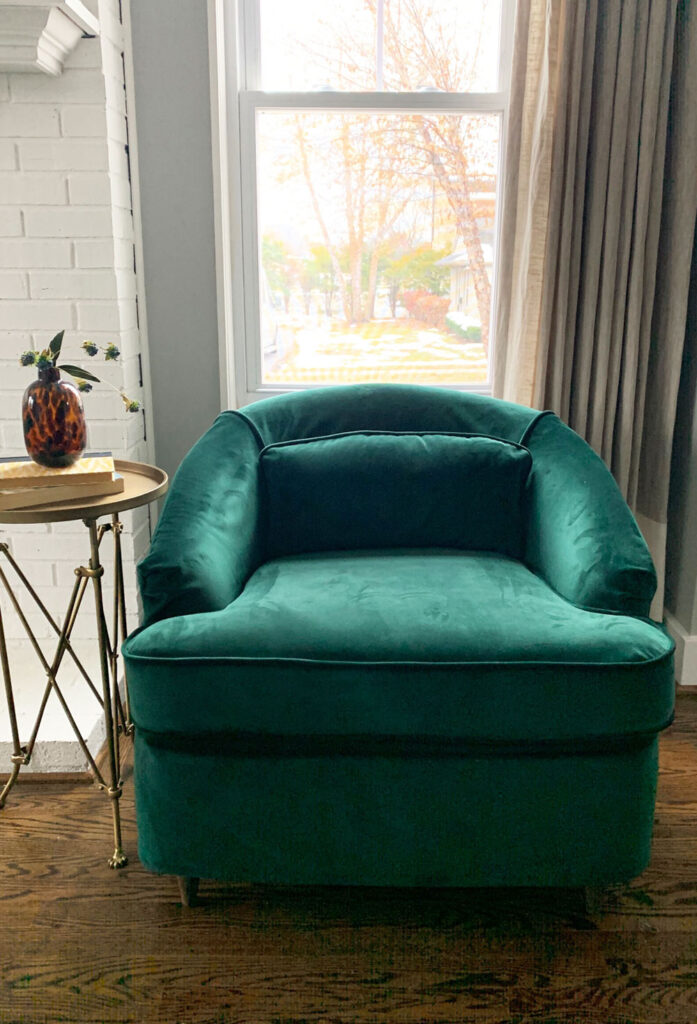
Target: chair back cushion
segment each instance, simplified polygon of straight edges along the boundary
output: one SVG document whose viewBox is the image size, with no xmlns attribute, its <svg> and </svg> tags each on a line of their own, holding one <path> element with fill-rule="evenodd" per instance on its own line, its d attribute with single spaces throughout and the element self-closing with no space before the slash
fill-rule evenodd
<svg viewBox="0 0 697 1024">
<path fill-rule="evenodd" d="M 267 517 L 267 558 L 322 550 L 349 550 L 394 547 L 433 547 L 491 551 L 516 557 L 522 556 L 525 521 L 525 486 L 532 462 L 529 451 L 516 443 L 479 435 L 426 432 L 418 433 L 358 431 L 325 437 L 276 443 L 263 448 L 260 458 Z"/>
</svg>

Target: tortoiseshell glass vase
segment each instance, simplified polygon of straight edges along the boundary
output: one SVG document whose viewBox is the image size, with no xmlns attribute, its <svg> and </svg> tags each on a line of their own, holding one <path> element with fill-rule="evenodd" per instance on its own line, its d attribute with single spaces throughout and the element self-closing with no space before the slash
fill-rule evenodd
<svg viewBox="0 0 697 1024">
<path fill-rule="evenodd" d="M 59 370 L 53 366 L 38 370 L 38 379 L 28 386 L 23 396 L 22 409 L 25 446 L 30 457 L 40 465 L 53 468 L 69 466 L 80 458 L 86 445 L 86 428 L 83 404 L 78 388 L 69 381 L 61 380 Z"/>
</svg>

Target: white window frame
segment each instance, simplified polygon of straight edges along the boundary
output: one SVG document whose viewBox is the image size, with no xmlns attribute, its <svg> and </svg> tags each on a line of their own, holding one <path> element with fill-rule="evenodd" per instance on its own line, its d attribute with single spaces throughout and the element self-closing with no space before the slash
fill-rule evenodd
<svg viewBox="0 0 697 1024">
<path fill-rule="evenodd" d="M 256 157 L 256 111 L 298 109 L 311 111 L 433 113 L 493 113 L 501 117 L 497 175 L 497 193 L 492 300 L 492 312 L 495 305 L 503 176 L 508 119 L 515 0 L 502 0 L 502 10 L 497 91 L 488 93 L 304 92 L 266 92 L 259 89 L 261 70 L 260 32 L 258 0 L 208 0 L 209 12 L 216 238 L 221 386 L 221 401 L 224 408 L 244 405 L 270 395 L 312 388 L 311 384 L 283 385 L 263 384 L 260 326 Z M 495 340 L 492 334 L 489 351 L 489 379 L 483 384 L 449 385 L 460 390 L 491 394 L 491 370 Z"/>
</svg>

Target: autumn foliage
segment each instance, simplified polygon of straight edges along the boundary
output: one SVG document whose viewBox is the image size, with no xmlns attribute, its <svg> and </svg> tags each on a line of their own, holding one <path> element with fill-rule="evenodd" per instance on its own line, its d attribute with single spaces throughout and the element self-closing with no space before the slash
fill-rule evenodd
<svg viewBox="0 0 697 1024">
<path fill-rule="evenodd" d="M 440 329 L 445 329 L 447 326 L 445 317 L 449 307 L 449 298 L 435 295 L 423 289 L 405 292 L 401 295 L 401 300 L 411 318 Z"/>
</svg>

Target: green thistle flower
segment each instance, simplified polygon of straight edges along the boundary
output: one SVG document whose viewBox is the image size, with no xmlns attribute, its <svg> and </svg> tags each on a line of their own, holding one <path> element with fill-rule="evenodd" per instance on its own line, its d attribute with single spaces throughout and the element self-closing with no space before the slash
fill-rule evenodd
<svg viewBox="0 0 697 1024">
<path fill-rule="evenodd" d="M 62 342 L 66 331 L 62 330 L 51 340 L 48 347 L 40 351 L 28 350 L 21 354 L 19 361 L 23 366 L 35 365 L 39 371 L 54 367 L 73 378 L 79 391 L 85 393 L 92 392 L 94 383 L 104 384 L 120 395 L 127 412 L 132 413 L 138 412 L 141 408 L 140 402 L 129 398 L 121 389 L 108 381 L 102 381 L 88 370 L 73 364 L 60 362 Z M 94 342 L 88 339 L 83 341 L 81 347 L 88 356 L 96 356 L 101 350 L 106 361 L 116 361 L 121 354 L 119 348 L 111 342 L 102 349 Z"/>
</svg>

